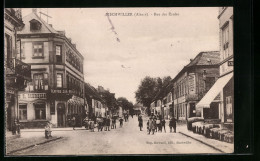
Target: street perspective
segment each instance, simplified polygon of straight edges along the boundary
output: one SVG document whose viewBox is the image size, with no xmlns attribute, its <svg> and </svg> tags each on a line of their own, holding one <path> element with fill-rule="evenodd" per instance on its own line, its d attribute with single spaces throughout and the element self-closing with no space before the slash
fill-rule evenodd
<svg viewBox="0 0 260 161">
<path fill-rule="evenodd" d="M 234 103 L 233 48 L 233 7 L 214 7 L 120 8 L 4 8 L 4 55 L 5 89 L 5 140 L 4 145 L 5 157 L 26 156 L 76 156 L 99 155 L 146 155 L 169 154 L 229 154 L 234 152 L 234 117 L 235 110 Z"/>
</svg>

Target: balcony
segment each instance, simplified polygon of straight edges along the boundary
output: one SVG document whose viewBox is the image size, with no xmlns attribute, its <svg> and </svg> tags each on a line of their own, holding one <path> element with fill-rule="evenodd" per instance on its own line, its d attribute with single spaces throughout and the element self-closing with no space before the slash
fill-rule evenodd
<svg viewBox="0 0 260 161">
<path fill-rule="evenodd" d="M 23 62 L 18 59 L 14 58 L 10 58 L 12 59 L 7 60 L 7 64 L 6 75 L 9 76 L 21 77 L 25 79 L 26 80 L 31 80 L 31 67 L 30 65 Z"/>
<path fill-rule="evenodd" d="M 37 99 L 35 98 L 40 99 L 46 99 L 47 97 L 46 98 L 46 93 L 22 93 L 24 94 L 19 94 L 18 97 L 18 99 Z"/>
<path fill-rule="evenodd" d="M 7 19 L 13 23 L 18 27 L 18 26 L 22 26 L 24 25 L 22 19 L 22 13 L 21 8 L 7 8 L 5 9 L 5 13 L 6 19 Z"/>
</svg>

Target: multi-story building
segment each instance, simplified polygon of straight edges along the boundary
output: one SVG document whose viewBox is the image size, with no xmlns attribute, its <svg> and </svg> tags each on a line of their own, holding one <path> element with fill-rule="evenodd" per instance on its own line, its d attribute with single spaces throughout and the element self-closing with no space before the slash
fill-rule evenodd
<svg viewBox="0 0 260 161">
<path fill-rule="evenodd" d="M 98 86 L 97 90 L 102 99 L 104 99 L 106 103 L 105 112 L 105 116 L 110 116 L 117 115 L 117 113 L 119 106 L 117 102 L 115 97 L 115 93 L 111 93 L 109 90 L 105 90 L 104 87 L 100 86 Z M 104 110 L 103 111 L 104 113 Z"/>
<path fill-rule="evenodd" d="M 163 118 L 168 119 L 172 116 L 173 100 L 173 82 L 171 81 L 168 85 L 162 88 L 156 95 L 153 100 L 153 101 L 150 106 L 151 108 L 151 113 L 152 111 L 155 115 L 156 114 L 162 115 Z"/>
<path fill-rule="evenodd" d="M 202 108 L 206 109 L 210 107 L 215 97 L 220 93 L 220 104 L 219 113 L 220 113 L 219 117 L 221 120 L 222 124 L 232 130 L 234 121 L 234 89 L 233 66 L 233 7 L 219 7 L 219 13 L 218 20 L 219 18 L 220 44 L 220 65 L 219 67 L 220 75 L 217 81 L 214 85 L 200 102 L 196 105 L 198 108 Z"/>
<path fill-rule="evenodd" d="M 200 52 L 193 60 L 191 59 L 190 63 L 183 68 L 177 75 L 173 80 L 174 92 L 173 96 L 174 102 L 173 110 L 174 112 L 174 117 L 178 120 L 185 120 L 190 117 L 199 116 L 204 116 L 208 118 L 218 118 L 219 110 L 218 104 L 219 100 L 218 101 L 216 97 L 215 103 L 211 104 L 210 110 L 199 110 L 195 109 L 195 106 L 211 87 L 217 79 L 219 75 L 219 63 L 220 57 L 218 51 L 210 51 L 206 52 Z"/>
<path fill-rule="evenodd" d="M 7 130 L 12 130 L 14 135 L 16 132 L 16 126 L 15 122 L 19 123 L 18 122 L 19 111 L 18 108 L 18 90 L 22 90 L 26 87 L 27 81 L 30 81 L 31 77 L 31 69 L 30 71 L 31 66 L 27 64 L 22 61 L 17 56 L 18 52 L 20 49 L 21 41 L 17 39 L 17 31 L 21 29 L 24 25 L 22 20 L 21 9 L 5 8 L 4 13 L 4 57 L 5 91 L 5 122 L 6 122 L 5 126 Z"/>
<path fill-rule="evenodd" d="M 89 84 L 87 83 L 85 83 L 85 104 L 86 102 L 88 109 L 87 107 L 86 113 L 87 111 L 87 116 L 91 118 L 98 117 L 105 117 L 106 111 L 106 104 L 104 99 L 102 99 L 97 90 Z"/>
<path fill-rule="evenodd" d="M 28 83 L 26 90 L 19 93 L 19 119 L 22 127 L 43 127 L 49 120 L 54 126 L 59 127 L 69 126 L 69 120 L 72 116 L 76 116 L 76 124 L 80 126 L 82 122 L 82 113 L 84 113 L 84 87 L 83 64 L 84 58 L 81 53 L 77 50 L 76 45 L 72 43 L 70 38 L 67 38 L 64 31 L 56 31 L 51 25 L 47 23 L 37 15 L 37 10 L 33 8 L 33 12 L 23 18 L 25 26 L 22 29 L 18 34 L 18 38 L 21 39 L 21 46 L 20 59 L 25 62 L 31 65 L 31 76 L 32 82 Z"/>
</svg>

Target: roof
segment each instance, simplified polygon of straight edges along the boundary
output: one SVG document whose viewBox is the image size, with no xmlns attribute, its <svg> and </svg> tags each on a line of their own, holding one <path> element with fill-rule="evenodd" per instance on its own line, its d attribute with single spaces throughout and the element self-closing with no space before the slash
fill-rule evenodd
<svg viewBox="0 0 260 161">
<path fill-rule="evenodd" d="M 220 61 L 220 55 L 219 51 L 207 51 L 205 52 L 201 52 L 187 65 L 185 66 L 188 67 L 196 65 L 218 65 Z"/>
<path fill-rule="evenodd" d="M 58 34 L 58 32 L 52 27 L 48 24 L 36 14 L 33 12 L 28 15 L 24 17 L 23 16 L 23 21 L 25 25 L 21 31 L 19 31 L 19 34 L 26 34 L 30 33 L 31 34 L 48 33 L 53 33 Z M 42 25 L 41 29 L 37 31 L 33 31 L 33 33 L 30 29 L 30 21 L 33 20 L 33 19 L 39 21 Z"/>
<path fill-rule="evenodd" d="M 220 61 L 220 55 L 219 51 L 202 51 L 204 52 L 200 52 L 194 59 L 192 59 L 190 63 L 183 67 L 183 69 L 177 74 L 173 80 L 173 81 L 177 79 L 180 75 L 188 69 L 188 68 L 198 66 L 214 66 L 219 65 Z"/>
<path fill-rule="evenodd" d="M 98 93 L 96 89 L 94 87 L 87 83 L 85 83 L 85 93 L 90 96 L 91 96 L 97 100 L 98 100 L 104 103 L 105 102 Z"/>
<path fill-rule="evenodd" d="M 23 21 L 25 25 L 24 26 L 21 31 L 18 31 L 18 34 L 32 34 L 30 35 L 39 34 L 56 34 L 61 36 L 65 38 L 69 43 L 72 48 L 74 48 L 75 52 L 76 50 L 77 52 L 82 59 L 84 59 L 83 55 L 79 52 L 75 46 L 71 43 L 71 39 L 66 37 L 65 35 L 65 31 L 56 31 L 52 26 L 48 24 L 35 13 L 33 12 L 27 15 L 28 16 L 23 17 Z M 32 31 L 30 29 L 30 21 L 35 21 L 35 20 L 41 23 L 42 25 L 41 29 L 40 30 Z"/>
</svg>

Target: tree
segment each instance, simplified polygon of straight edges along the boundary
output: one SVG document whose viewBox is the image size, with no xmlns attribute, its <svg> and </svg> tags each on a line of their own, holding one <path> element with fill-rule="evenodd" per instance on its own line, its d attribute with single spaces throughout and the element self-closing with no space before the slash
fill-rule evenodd
<svg viewBox="0 0 260 161">
<path fill-rule="evenodd" d="M 132 102 L 130 102 L 124 97 L 120 97 L 117 99 L 117 103 L 118 101 L 121 106 L 122 106 L 123 110 L 129 110 L 130 112 L 133 111 L 133 107 L 134 107 Z"/>
<path fill-rule="evenodd" d="M 163 78 L 162 81 L 162 87 L 163 87 L 167 86 L 171 81 L 173 79 L 169 76 L 167 76 Z"/>
<path fill-rule="evenodd" d="M 158 87 L 158 83 L 156 78 L 152 78 L 148 76 L 146 76 L 141 82 L 141 83 L 138 88 L 138 89 L 135 93 L 135 97 L 137 101 L 138 102 L 142 103 L 144 106 L 149 107 L 152 102 L 153 99 L 156 93 L 159 88 Z M 150 116 L 150 108 L 147 108 L 147 111 Z"/>
<path fill-rule="evenodd" d="M 142 103 L 146 108 L 148 115 L 150 115 L 150 105 L 152 102 L 157 93 L 160 91 L 169 84 L 172 79 L 170 76 L 167 76 L 162 79 L 160 77 L 154 78 L 147 76 L 141 81 L 141 83 L 138 88 L 138 89 L 135 93 L 135 95 L 136 101 Z"/>
</svg>

